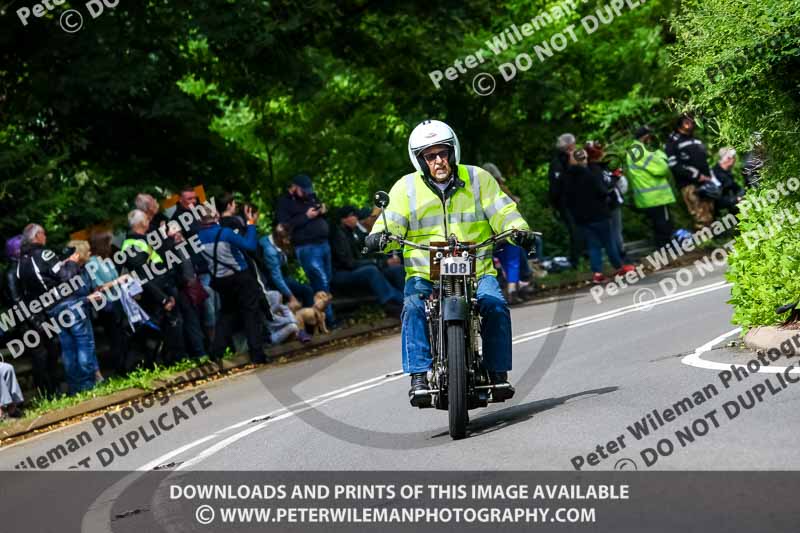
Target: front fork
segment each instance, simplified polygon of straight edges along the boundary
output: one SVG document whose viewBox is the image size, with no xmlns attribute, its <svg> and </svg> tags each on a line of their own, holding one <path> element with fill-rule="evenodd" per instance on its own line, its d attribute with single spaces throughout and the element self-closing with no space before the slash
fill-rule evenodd
<svg viewBox="0 0 800 533">
<path fill-rule="evenodd" d="M 438 294 L 438 297 L 430 297 L 425 302 L 425 310 L 433 361 L 431 382 L 436 389 L 445 393 L 436 395 L 434 405 L 440 409 L 447 409 L 446 399 L 447 383 L 447 366 L 444 329 L 447 322 L 462 321 L 467 335 L 467 356 L 468 381 L 470 385 L 470 409 L 487 406 L 489 395 L 489 377 L 482 365 L 483 358 L 480 315 L 474 286 L 470 284 L 468 290 L 452 290 L 453 286 L 443 287 L 436 285 L 432 294 Z M 466 288 L 472 281 L 464 278 L 460 287 Z M 442 282 L 458 283 L 458 281 L 442 279 Z M 459 295 L 452 295 L 455 291 Z"/>
</svg>

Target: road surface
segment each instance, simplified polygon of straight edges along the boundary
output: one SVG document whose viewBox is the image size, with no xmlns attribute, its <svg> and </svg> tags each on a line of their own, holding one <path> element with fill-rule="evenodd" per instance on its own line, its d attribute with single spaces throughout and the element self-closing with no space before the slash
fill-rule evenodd
<svg viewBox="0 0 800 533">
<path fill-rule="evenodd" d="M 693 268 L 694 280 L 685 286 L 665 281 L 676 272 L 661 272 L 598 302 L 586 291 L 513 309 L 514 370 L 510 376 L 518 391 L 513 401 L 472 411 L 468 437 L 457 442 L 448 437 L 446 412 L 409 407 L 408 378 L 400 373 L 400 335 L 387 336 L 372 343 L 221 380 L 163 399 L 167 404 L 142 407 L 112 429 L 113 414 L 95 418 L 0 449 L 0 468 L 14 469 L 46 457 L 49 471 L 82 465 L 100 471 L 161 471 L 178 475 L 193 471 L 369 471 L 624 470 L 796 470 L 800 463 L 790 452 L 796 443 L 795 421 L 800 387 L 777 377 L 796 360 L 783 358 L 771 364 L 771 373 L 720 377 L 732 363 L 746 364 L 755 354 L 727 344 L 739 337 L 731 322 L 730 289 L 721 270 L 701 277 Z M 771 377 L 772 390 L 731 418 L 739 394 L 746 404 L 753 386 Z M 54 448 L 69 443 L 76 449 L 53 455 Z M 134 450 L 124 435 L 139 431 Z M 98 505 L 95 518 L 108 517 L 108 508 Z M 674 449 L 660 443 L 667 436 Z M 116 498 L 110 491 L 107 506 Z M 164 429 L 155 436 L 155 425 Z"/>
</svg>

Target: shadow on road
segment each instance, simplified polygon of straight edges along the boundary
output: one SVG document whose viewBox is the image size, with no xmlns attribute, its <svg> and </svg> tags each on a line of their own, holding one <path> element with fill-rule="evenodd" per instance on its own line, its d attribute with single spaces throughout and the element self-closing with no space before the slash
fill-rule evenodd
<svg viewBox="0 0 800 533">
<path fill-rule="evenodd" d="M 488 434 L 516 424 L 530 420 L 535 415 L 563 404 L 567 401 L 572 399 L 610 393 L 618 390 L 617 386 L 589 390 L 560 397 L 533 401 L 528 403 L 513 406 L 482 416 L 471 421 L 468 427 L 468 438 Z M 449 436 L 449 432 L 445 431 L 432 437 L 434 438 Z"/>
</svg>

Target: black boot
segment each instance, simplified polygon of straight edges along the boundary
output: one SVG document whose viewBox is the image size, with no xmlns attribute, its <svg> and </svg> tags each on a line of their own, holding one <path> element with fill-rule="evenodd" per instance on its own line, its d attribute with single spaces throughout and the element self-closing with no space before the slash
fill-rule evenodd
<svg viewBox="0 0 800 533">
<path fill-rule="evenodd" d="M 516 390 L 508 384 L 508 376 L 507 372 L 490 372 L 489 375 L 492 385 L 504 385 L 504 387 L 491 389 L 492 391 L 492 402 L 502 402 L 513 398 Z"/>
<path fill-rule="evenodd" d="M 419 373 L 411 373 L 411 388 L 409 392 L 409 396 L 411 405 L 417 407 L 426 407 L 430 405 L 431 399 L 430 395 L 415 395 L 415 391 L 425 391 L 429 390 L 426 371 Z"/>
</svg>

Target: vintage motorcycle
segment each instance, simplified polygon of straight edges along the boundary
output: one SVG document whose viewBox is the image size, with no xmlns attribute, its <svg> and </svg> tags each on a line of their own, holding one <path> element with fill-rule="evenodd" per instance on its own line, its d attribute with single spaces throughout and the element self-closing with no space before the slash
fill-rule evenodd
<svg viewBox="0 0 800 533">
<path fill-rule="evenodd" d="M 468 421 L 468 410 L 487 406 L 489 402 L 502 402 L 514 395 L 511 390 L 499 391 L 512 388 L 509 383 L 493 384 L 482 364 L 481 323 L 476 295 L 477 285 L 475 267 L 476 251 L 515 236 L 519 230 L 507 230 L 480 243 L 460 242 L 452 233 L 446 242 L 432 242 L 428 245 L 415 243 L 393 234 L 387 234 L 388 241 L 430 252 L 430 279 L 433 284 L 432 294 L 424 301 L 424 306 L 433 362 L 429 380 L 430 390 L 415 392 L 417 406 L 421 408 L 433 407 L 449 412 L 449 433 L 454 440 L 465 437 Z M 375 202 L 386 225 L 384 209 L 389 203 L 389 194 L 380 190 L 375 195 Z"/>
</svg>

